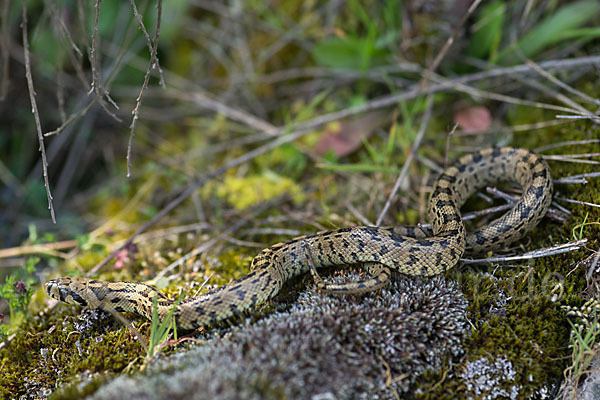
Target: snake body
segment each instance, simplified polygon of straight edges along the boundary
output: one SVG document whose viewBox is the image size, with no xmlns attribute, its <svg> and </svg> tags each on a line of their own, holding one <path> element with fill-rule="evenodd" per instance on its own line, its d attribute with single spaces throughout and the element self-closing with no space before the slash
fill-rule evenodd
<svg viewBox="0 0 600 400">
<path fill-rule="evenodd" d="M 493 147 L 465 155 L 442 173 L 435 183 L 429 203 L 430 230 L 419 227 L 403 227 L 385 228 L 361 226 L 316 233 L 298 237 L 262 250 L 252 261 L 250 273 L 244 277 L 200 296 L 186 300 L 175 306 L 174 317 L 178 328 L 188 330 L 215 323 L 274 297 L 288 279 L 320 267 L 346 264 L 369 263 L 372 278 L 339 286 L 321 286 L 333 292 L 357 293 L 379 287 L 387 281 L 390 269 L 409 275 L 429 276 L 441 273 L 455 266 L 464 252 L 477 253 L 498 248 L 522 237 L 541 220 L 549 207 L 552 195 L 552 182 L 549 169 L 542 157 L 525 149 Z M 84 278 L 63 277 L 46 282 L 45 289 L 50 296 L 64 302 L 108 310 L 133 312 L 151 319 L 153 298 L 157 297 L 159 315 L 164 318 L 175 303 L 150 286 L 134 282 L 105 282 Z M 517 182 L 523 189 L 522 196 L 507 213 L 478 230 L 466 234 L 460 211 L 462 204 L 479 188 L 500 180 Z"/>
</svg>

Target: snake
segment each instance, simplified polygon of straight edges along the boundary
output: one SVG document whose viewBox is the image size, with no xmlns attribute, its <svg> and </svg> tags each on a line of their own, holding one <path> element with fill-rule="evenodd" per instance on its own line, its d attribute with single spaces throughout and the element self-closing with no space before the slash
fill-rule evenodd
<svg viewBox="0 0 600 400">
<path fill-rule="evenodd" d="M 501 248 L 523 237 L 543 218 L 550 206 L 553 188 L 549 167 L 541 156 L 526 149 L 507 147 L 490 147 L 465 155 L 443 171 L 434 183 L 428 205 L 430 226 L 404 226 L 386 227 L 358 226 L 307 234 L 266 248 L 253 258 L 249 272 L 246 276 L 201 295 L 178 302 L 173 301 L 151 286 L 137 282 L 107 282 L 81 277 L 63 277 L 46 282 L 45 291 L 52 298 L 67 303 L 112 311 L 135 313 L 152 320 L 154 300 L 161 320 L 169 315 L 173 316 L 177 329 L 192 330 L 211 325 L 256 306 L 276 296 L 281 290 L 285 282 L 296 276 L 311 272 L 319 288 L 326 292 L 337 294 L 357 294 L 381 288 L 388 282 L 392 271 L 411 276 L 431 276 L 443 273 L 456 265 L 464 254 L 476 254 Z M 479 189 L 499 181 L 517 182 L 523 190 L 520 197 L 505 214 L 477 229 L 467 233 L 459 210 L 467 199 Z M 367 277 L 361 280 L 339 284 L 326 284 L 318 276 L 316 268 L 359 263 L 366 265 Z"/>
</svg>

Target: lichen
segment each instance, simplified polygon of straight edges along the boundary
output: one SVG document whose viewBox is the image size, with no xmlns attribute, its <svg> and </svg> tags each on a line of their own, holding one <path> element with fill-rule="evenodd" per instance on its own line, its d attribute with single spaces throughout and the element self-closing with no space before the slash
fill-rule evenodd
<svg viewBox="0 0 600 400">
<path fill-rule="evenodd" d="M 475 398 L 483 400 L 493 400 L 499 398 L 509 398 L 513 400 L 518 398 L 520 388 L 516 381 L 517 374 L 511 362 L 503 355 L 497 356 L 493 362 L 484 357 L 466 363 L 465 368 L 459 377 L 466 383 L 469 398 Z M 511 385 L 510 392 L 501 386 L 506 384 Z"/>
<path fill-rule="evenodd" d="M 397 393 L 407 393 L 425 370 L 437 370 L 440 366 L 462 354 L 462 342 L 468 326 L 465 314 L 467 303 L 457 289 L 457 285 L 442 278 L 436 278 L 428 281 L 419 279 L 402 279 L 381 292 L 362 298 L 336 298 L 316 293 L 312 287 L 302 293 L 290 310 L 276 313 L 255 323 L 250 323 L 234 328 L 226 341 L 218 336 L 185 353 L 177 354 L 153 364 L 144 375 L 118 378 L 101 388 L 92 399 L 108 399 L 116 396 L 144 399 L 172 398 L 259 399 L 309 398 L 328 394 L 338 399 L 372 398 L 393 399 Z"/>
</svg>

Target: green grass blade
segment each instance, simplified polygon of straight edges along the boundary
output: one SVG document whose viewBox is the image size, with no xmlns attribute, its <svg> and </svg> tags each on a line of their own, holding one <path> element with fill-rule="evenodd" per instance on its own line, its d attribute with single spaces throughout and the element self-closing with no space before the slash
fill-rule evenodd
<svg viewBox="0 0 600 400">
<path fill-rule="evenodd" d="M 482 9 L 473 27 L 474 32 L 469 44 L 467 54 L 472 57 L 483 59 L 487 56 L 492 60 L 495 56 L 502 37 L 502 32 L 506 11 L 506 3 L 499 1 L 493 1 L 485 5 Z"/>
<path fill-rule="evenodd" d="M 547 17 L 533 28 L 532 30 L 514 45 L 504 49 L 499 57 L 498 62 L 504 64 L 512 64 L 520 60 L 517 56 L 513 54 L 515 47 L 519 48 L 525 57 L 531 58 L 555 43 L 565 39 L 564 32 L 573 30 L 582 26 L 591 19 L 597 16 L 600 11 L 600 2 L 596 0 L 583 0 L 562 6 L 556 13 Z"/>
</svg>

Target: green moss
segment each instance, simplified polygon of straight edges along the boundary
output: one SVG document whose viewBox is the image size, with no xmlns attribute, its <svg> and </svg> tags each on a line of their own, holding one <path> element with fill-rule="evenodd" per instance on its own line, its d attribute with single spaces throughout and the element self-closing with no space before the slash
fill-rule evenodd
<svg viewBox="0 0 600 400">
<path fill-rule="evenodd" d="M 70 382 L 82 375 L 98 375 L 93 381 L 97 383 L 122 370 L 144 352 L 137 341 L 133 340 L 129 331 L 115 323 L 109 315 L 95 311 L 90 311 L 78 316 L 75 307 L 60 305 L 51 314 L 43 317 L 38 316 L 29 321 L 23 328 L 24 334 L 16 335 L 7 347 L 0 351 L 4 373 L 0 377 L 0 397 L 7 398 L 23 394 L 33 396 L 51 392 L 61 383 Z"/>
</svg>

